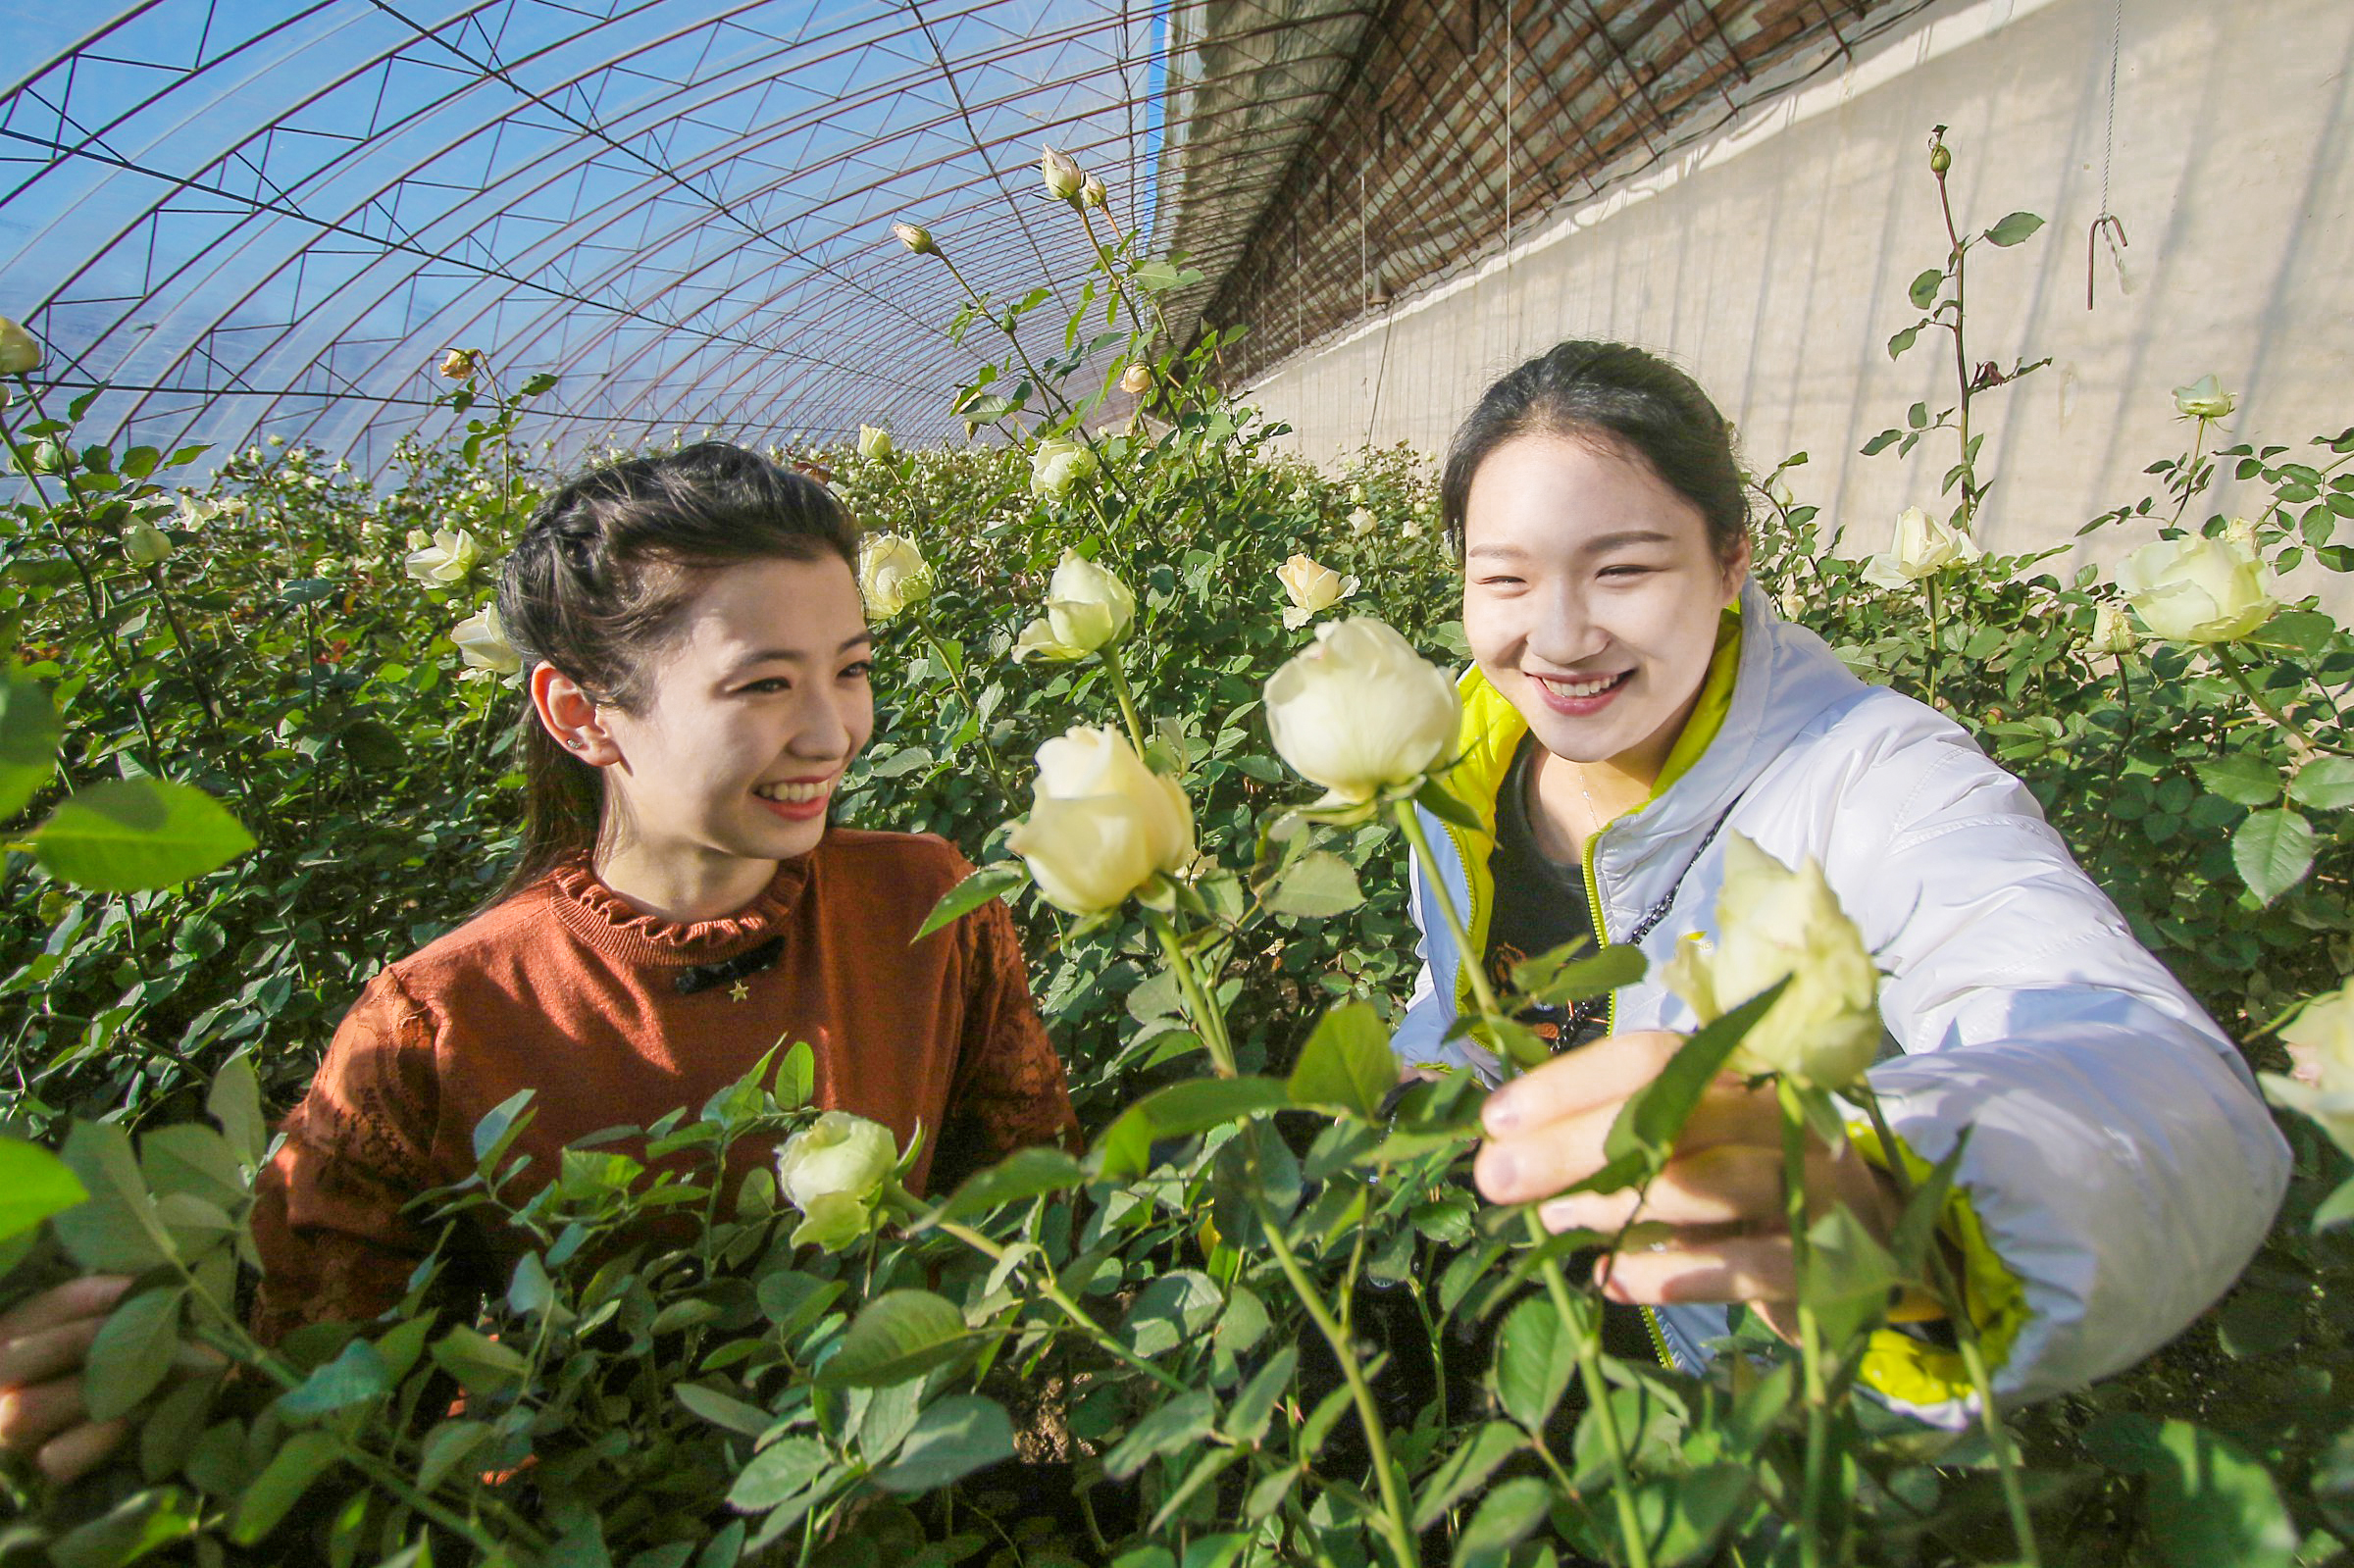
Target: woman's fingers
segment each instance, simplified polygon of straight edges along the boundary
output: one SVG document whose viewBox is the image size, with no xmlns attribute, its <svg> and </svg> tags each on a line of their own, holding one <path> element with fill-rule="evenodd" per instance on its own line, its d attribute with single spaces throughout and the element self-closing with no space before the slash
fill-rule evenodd
<svg viewBox="0 0 2354 1568">
<path fill-rule="evenodd" d="M 1491 1135 L 1475 1158 L 1474 1179 L 1481 1193 L 1495 1203 L 1549 1198 L 1604 1166 L 1607 1138 L 1625 1101 L 1622 1097 L 1575 1110 L 1506 1135 Z M 1754 1091 L 1728 1077 L 1706 1088 L 1676 1143 L 1685 1154 L 1728 1143 L 1778 1144 L 1778 1111 L 1770 1094 Z"/>
<path fill-rule="evenodd" d="M 86 1413 L 78 1368 L 74 1375 L 0 1391 L 0 1448 L 18 1452 L 32 1452 L 60 1434 L 85 1423 Z"/>
<path fill-rule="evenodd" d="M 1539 1217 L 1554 1232 L 1584 1228 L 1609 1234 L 1635 1223 L 1660 1223 L 1676 1226 L 1713 1226 L 1780 1223 L 1784 1216 L 1782 1166 L 1780 1151 L 1744 1143 L 1725 1143 L 1672 1159 L 1645 1190 L 1632 1189 L 1607 1193 L 1580 1193 L 1542 1204 Z"/>
<path fill-rule="evenodd" d="M 15 1390 L 68 1376 L 78 1377 L 90 1347 L 106 1319 L 89 1315 L 0 1342 L 0 1400 Z"/>
<path fill-rule="evenodd" d="M 36 1461 L 43 1472 L 54 1482 L 62 1485 L 77 1479 L 110 1454 L 123 1442 L 129 1430 L 128 1419 L 119 1418 L 101 1423 L 85 1423 L 68 1431 L 41 1448 Z"/>
<path fill-rule="evenodd" d="M 119 1275 L 92 1275 L 75 1279 L 38 1294 L 0 1317 L 0 1387 L 8 1383 L 6 1356 L 12 1341 L 79 1319 L 105 1316 L 133 1282 L 130 1277 Z"/>
<path fill-rule="evenodd" d="M 1656 1250 L 1627 1251 L 1598 1261 L 1595 1280 L 1612 1300 L 1657 1305 L 1696 1302 L 1772 1302 L 1794 1297 L 1794 1269 L 1790 1239 L 1784 1235 L 1733 1237 L 1696 1246 L 1671 1245 Z"/>
<path fill-rule="evenodd" d="M 1507 1083 L 1488 1097 L 1481 1111 L 1484 1127 L 1491 1138 L 1506 1138 L 1550 1124 L 1569 1115 L 1619 1102 L 1653 1080 L 1685 1040 L 1685 1037 L 1668 1031 L 1644 1031 L 1612 1036 L 1561 1055 Z"/>
</svg>

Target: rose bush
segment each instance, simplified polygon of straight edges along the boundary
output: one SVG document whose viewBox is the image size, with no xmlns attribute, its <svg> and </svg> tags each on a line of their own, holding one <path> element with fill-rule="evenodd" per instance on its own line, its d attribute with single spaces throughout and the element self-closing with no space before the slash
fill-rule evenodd
<svg viewBox="0 0 2354 1568">
<path fill-rule="evenodd" d="M 726 1566 L 751 1560 L 1169 1564 L 1804 1560 L 1803 1478 L 1837 1477 L 1815 1549 L 1886 1563 L 2326 1560 L 2347 1533 L 2345 1245 L 2329 1006 L 2289 1027 L 2325 1124 L 2284 1116 L 2302 1162 L 2288 1210 L 2240 1290 L 2143 1370 L 1968 1436 L 1895 1430 L 1845 1392 L 1861 1340 L 1895 1283 L 1933 1286 L 1933 1187 L 1892 1254 L 1826 1248 L 1817 1403 L 1789 1349 L 1753 1326 L 1706 1379 L 1607 1350 L 1586 1282 L 1462 1187 L 1477 1093 L 1458 1082 L 1394 1089 L 1385 1033 L 1414 976 L 1395 798 L 1449 763 L 1461 637 L 1426 463 L 1388 449 L 1328 475 L 1294 461 L 1214 384 L 1218 332 L 1180 347 L 1141 329 L 1083 366 L 977 372 L 956 410 L 1004 443 L 862 457 L 853 442 L 779 454 L 826 470 L 861 520 L 925 557 L 933 590 L 878 654 L 879 734 L 844 781 L 842 821 L 948 835 L 982 870 L 958 897 L 1009 892 L 1090 1140 L 1085 1155 L 1035 1149 L 908 1213 L 873 1139 L 815 1140 L 807 1051 L 642 1132 L 660 1164 L 587 1146 L 527 1202 L 503 1164 L 520 1104 L 475 1129 L 476 1174 L 418 1212 L 491 1207 L 526 1252 L 475 1310 L 436 1316 L 437 1260 L 385 1322 L 319 1331 L 271 1353 L 241 1338 L 237 1261 L 270 1106 L 287 1104 L 371 966 L 462 919 L 514 848 L 513 700 L 490 646 L 480 566 L 511 541 L 544 478 L 509 439 L 522 405 L 481 362 L 384 473 L 355 477 L 297 444 L 226 456 L 113 450 L 75 434 L 73 407 L 7 410 L 22 493 L 9 505 L 0 610 L 20 670 L 0 710 L 0 784 L 13 788 L 43 697 L 65 770 L 21 785 L 27 821 L 86 779 L 180 778 L 216 791 L 259 842 L 172 888 L 94 890 L 14 855 L 0 924 L 12 1130 L 62 1146 L 67 1182 L 32 1142 L 0 1139 L 13 1292 L 91 1263 L 128 1235 L 146 1273 L 111 1323 L 93 1388 L 141 1427 L 114 1473 L 74 1493 L 9 1481 L 18 1518 L 0 1546 L 97 1568 L 152 1550 L 207 1561 Z M 1941 705 L 2020 773 L 2130 924 L 2270 1070 L 2291 1065 L 2267 1026 L 2354 970 L 2343 822 L 2354 775 L 2336 696 L 2354 677 L 2354 642 L 2310 601 L 2286 602 L 2233 641 L 2116 636 L 2119 583 L 2034 556 L 1951 560 L 1892 590 L 1836 548 L 1794 458 L 1759 478 L 1758 573 L 1857 669 Z M 2135 541 L 2219 540 L 2287 574 L 2354 568 L 2354 435 L 2210 451 L 2205 414 L 2152 494 L 2093 522 Z M 1814 1083 L 1842 1080 L 1861 1037 L 1868 968 L 1807 875 L 1752 863 L 1707 978 L 1721 1000 L 1797 972 L 1779 999 L 1830 1022 L 1821 1033 L 1708 1039 Z M 1955 438 L 1966 534 L 1987 388 L 1960 384 L 1876 449 Z M 1298 554 L 1360 585 L 1304 654 L 1268 583 Z M 1145 321 L 1188 273 L 1113 229 L 1091 280 Z M 405 571 L 408 531 L 469 532 L 482 560 L 454 581 Z M 2197 504 L 2224 466 L 2265 496 L 2241 542 Z M 172 1342 L 194 1334 L 243 1370 L 167 1388 Z M 1154 417 L 1103 422 L 1116 366 L 1150 365 Z M 1960 270 L 1948 262 L 1914 301 L 1961 336 Z M 184 547 L 142 571 L 115 548 L 142 517 Z M 1036 494 L 1033 441 L 1091 476 Z M 1688 1050 L 1646 1116 L 1706 1085 Z M 1583 957 L 1557 954 L 1525 979 L 1573 989 Z M 988 299 L 961 324 L 975 330 L 1037 307 Z M 1969 239 L 2000 248 L 2033 230 L 2015 214 Z M 1629 1133 L 1637 1182 L 1667 1144 Z M 2014 1533 L 2006 1492 L 2032 1507 L 2035 1543 Z M 899 260 L 942 266 L 929 232 Z M 742 1158 L 747 1138 L 805 1158 Z"/>
</svg>

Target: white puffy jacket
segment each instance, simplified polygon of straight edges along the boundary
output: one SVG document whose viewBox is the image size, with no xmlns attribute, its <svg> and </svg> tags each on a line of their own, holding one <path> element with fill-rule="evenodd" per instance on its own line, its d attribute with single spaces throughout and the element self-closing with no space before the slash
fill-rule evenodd
<svg viewBox="0 0 2354 1568">
<path fill-rule="evenodd" d="M 1989 760 L 1961 728 L 1916 700 L 1856 680 L 1815 633 L 1781 621 L 1753 582 L 1728 625 L 1688 733 L 1648 805 L 1608 825 L 1588 850 L 1589 885 L 1605 936 L 1629 930 L 1684 876 L 1669 912 L 1643 941 L 1652 976 L 1616 993 L 1612 1028 L 1692 1030 L 1698 1020 L 1656 977 L 1681 938 L 1713 936 L 1724 835 L 1693 853 L 1718 818 L 1787 865 L 1814 857 L 1887 973 L 1879 1003 L 1891 1043 L 1868 1076 L 1900 1138 L 1920 1161 L 1941 1160 L 1965 1126 L 1972 1129 L 1947 1229 L 1964 1251 L 1969 1298 L 2005 1400 L 2044 1395 L 2124 1369 L 2175 1335 L 2226 1290 L 2260 1244 L 2286 1184 L 2290 1156 L 2238 1052 L 2077 867 L 2024 785 Z M 1494 1073 L 1484 1051 L 1443 1038 L 1468 989 L 1446 923 L 1417 868 L 1411 904 L 1422 933 L 1423 973 L 1393 1047 L 1403 1064 L 1445 1063 Z M 1896 1330 L 1881 1330 L 1866 1359 L 1863 1380 L 1895 1406 L 1942 1426 L 1968 1421 L 1975 1407 L 1956 1355 Z M 1493 830 L 1495 795 L 1526 725 L 1475 670 L 1464 676 L 1466 756 L 1448 781 Z M 1446 883 L 1476 943 L 1486 941 L 1490 839 L 1425 818 Z M 1725 1307 L 1678 1305 L 1654 1315 L 1664 1348 L 1689 1370 L 1728 1329 Z"/>
</svg>

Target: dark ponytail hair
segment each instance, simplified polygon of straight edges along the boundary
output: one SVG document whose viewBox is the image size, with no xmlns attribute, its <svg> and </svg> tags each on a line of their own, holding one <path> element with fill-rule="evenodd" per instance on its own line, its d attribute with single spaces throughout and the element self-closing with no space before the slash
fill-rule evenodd
<svg viewBox="0 0 2354 1568">
<path fill-rule="evenodd" d="M 627 459 L 578 476 L 545 498 L 503 566 L 495 599 L 498 621 L 529 671 L 540 662 L 552 665 L 597 702 L 636 714 L 650 695 L 652 662 L 678 631 L 679 617 L 712 571 L 745 561 L 841 559 L 855 573 L 858 544 L 856 524 L 825 485 L 729 443 L 705 442 L 666 455 Z M 490 900 L 492 904 L 535 883 L 566 858 L 594 849 L 602 823 L 603 785 L 598 772 L 567 751 L 548 733 L 526 696 L 518 732 L 528 786 L 522 858 Z"/>
<path fill-rule="evenodd" d="M 1727 424 L 1693 378 L 1651 352 L 1622 343 L 1569 339 L 1522 365 L 1493 384 L 1454 436 L 1441 478 L 1442 525 L 1458 557 L 1462 551 L 1465 505 L 1476 470 L 1497 447 L 1523 434 L 1555 435 L 1593 442 L 1644 461 L 1658 478 L 1701 512 L 1713 550 L 1720 562 L 1730 562 L 1748 531 L 1748 498 Z"/>
</svg>

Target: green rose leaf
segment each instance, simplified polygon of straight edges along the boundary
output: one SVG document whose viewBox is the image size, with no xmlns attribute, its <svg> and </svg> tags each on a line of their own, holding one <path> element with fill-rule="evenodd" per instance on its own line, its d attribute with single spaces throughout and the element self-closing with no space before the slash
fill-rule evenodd
<svg viewBox="0 0 2354 1568">
<path fill-rule="evenodd" d="M 180 1306 L 186 1292 L 180 1288 L 141 1291 L 122 1301 L 109 1316 L 89 1347 L 83 1378 L 84 1400 L 91 1419 L 103 1421 L 126 1415 L 155 1391 L 169 1373 L 179 1344 Z"/>
<path fill-rule="evenodd" d="M 323 1430 L 297 1433 L 281 1447 L 239 1499 L 230 1529 L 230 1540 L 241 1545 L 251 1545 L 270 1533 L 309 1487 L 336 1460 L 338 1444 L 335 1438 Z"/>
<path fill-rule="evenodd" d="M 62 728 L 48 691 L 37 683 L 11 673 L 0 683 L 0 820 L 15 816 L 54 775 Z"/>
<path fill-rule="evenodd" d="M 819 1370 L 818 1381 L 827 1385 L 876 1388 L 903 1382 L 956 1357 L 974 1341 L 960 1309 L 943 1297 L 925 1290 L 908 1289 L 889 1291 L 867 1303 L 843 1339 L 840 1350 Z"/>
<path fill-rule="evenodd" d="M 106 781 L 75 792 L 31 835 L 36 857 L 49 873 L 67 882 L 99 891 L 129 891 L 172 886 L 211 872 L 254 846 L 254 839 L 218 801 L 193 786 L 159 779 Z"/>
<path fill-rule="evenodd" d="M 2231 836 L 2232 859 L 2248 887 L 2262 904 L 2268 904 L 2305 879 L 2313 861 L 2315 835 L 2305 818 L 2285 808 L 2253 812 Z"/>
<path fill-rule="evenodd" d="M 2182 1420 L 2168 1420 L 2158 1433 L 2146 1505 L 2150 1539 L 2172 1568 L 2207 1568 L 2226 1562 L 2240 1568 L 2291 1568 L 2299 1540 L 2273 1480 L 2260 1464 L 2227 1441 Z"/>
<path fill-rule="evenodd" d="M 2354 759 L 2335 756 L 2321 756 L 2314 759 L 2298 772 L 2289 786 L 2288 796 L 2299 804 L 2318 810 L 2340 809 L 2354 805 Z"/>
<path fill-rule="evenodd" d="M 1909 286 L 1908 297 L 1916 309 L 1927 310 L 1934 301 L 1947 275 L 1943 269 L 1927 269 L 1919 274 Z"/>
<path fill-rule="evenodd" d="M 2000 247 L 2014 246 L 2032 236 L 2044 224 L 2044 219 L 2034 214 L 2017 210 L 2003 218 L 1985 231 L 1985 238 L 1994 245 Z"/>
<path fill-rule="evenodd" d="M 1463 1496 L 1482 1486 L 1493 1472 L 1527 1442 L 1522 1433 L 1507 1422 L 1491 1422 L 1481 1427 L 1434 1471 L 1416 1501 L 1411 1525 L 1417 1532 L 1429 1529 Z"/>
<path fill-rule="evenodd" d="M 1508 1481 L 1488 1493 L 1458 1541 L 1455 1562 L 1458 1568 L 1501 1568 L 1511 1549 L 1546 1518 L 1555 1494 L 1550 1483 L 1535 1477 L 1522 1477 Z"/>
<path fill-rule="evenodd" d="M 1552 1299 L 1539 1295 L 1522 1301 L 1508 1315 L 1499 1336 L 1493 1372 L 1497 1394 L 1507 1413 L 1530 1431 L 1538 1431 L 1565 1393 L 1576 1364 L 1575 1348 Z"/>
<path fill-rule="evenodd" d="M 1285 1082 L 1259 1076 L 1231 1079 L 1204 1079 L 1175 1084 L 1147 1096 L 1118 1118 L 1099 1141 L 1091 1157 L 1101 1177 L 1111 1179 L 1142 1174 L 1149 1168 L 1151 1144 L 1157 1139 L 1197 1133 L 1256 1112 L 1290 1107 L 1294 1102 Z"/>
<path fill-rule="evenodd" d="M 1012 1422 L 1003 1407 L 988 1397 L 967 1394 L 944 1398 L 926 1409 L 904 1442 L 896 1460 L 872 1474 L 873 1483 L 886 1491 L 903 1493 L 922 1492 L 944 1487 L 979 1469 L 1012 1456 L 1014 1449 Z"/>
<path fill-rule="evenodd" d="M 1305 855 L 1284 873 L 1267 897 L 1267 907 L 1274 913 L 1305 918 L 1318 918 L 1341 914 L 1357 907 L 1365 901 L 1355 870 L 1345 860 L 1327 850 L 1314 850 Z"/>
<path fill-rule="evenodd" d="M 47 1219 L 85 1201 L 90 1194 L 72 1169 L 51 1152 L 20 1139 L 0 1136 L 0 1241 L 24 1233 Z"/>
<path fill-rule="evenodd" d="M 1006 1158 L 967 1179 L 942 1207 L 916 1224 L 917 1231 L 943 1221 L 960 1220 L 1010 1204 L 1077 1187 L 1086 1179 L 1081 1162 L 1057 1147 L 1036 1146 L 1016 1150 Z"/>
<path fill-rule="evenodd" d="M 1387 1032 L 1370 1003 L 1353 1002 L 1331 1008 L 1319 1022 L 1285 1085 L 1293 1104 L 1329 1108 L 1370 1120 L 1378 1118 L 1382 1101 L 1398 1082 L 1398 1069 Z"/>
<path fill-rule="evenodd" d="M 1171 1399 L 1143 1418 L 1105 1457 L 1104 1468 L 1115 1480 L 1128 1480 L 1154 1457 L 1189 1444 L 1210 1430 L 1215 1416 L 1214 1397 L 1208 1390 L 1197 1390 Z"/>
<path fill-rule="evenodd" d="M 1019 861 L 1005 861 L 977 869 L 943 895 L 912 939 L 919 940 L 980 906 L 1020 886 L 1027 879 L 1026 871 Z"/>
<path fill-rule="evenodd" d="M 2261 758 L 2242 753 L 2195 764 L 2195 771 L 2209 791 L 2241 805 L 2255 807 L 2270 805 L 2279 799 L 2282 786 L 2281 775 L 2277 767 Z"/>
</svg>

